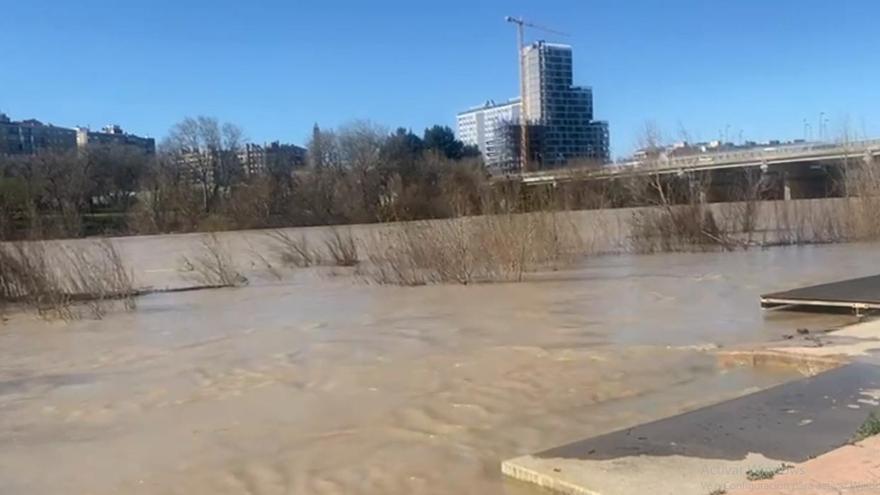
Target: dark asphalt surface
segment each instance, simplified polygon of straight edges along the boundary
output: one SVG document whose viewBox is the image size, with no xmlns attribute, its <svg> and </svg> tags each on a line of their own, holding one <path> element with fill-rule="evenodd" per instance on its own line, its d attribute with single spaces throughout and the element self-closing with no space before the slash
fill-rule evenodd
<svg viewBox="0 0 880 495">
<path fill-rule="evenodd" d="M 639 426 L 576 442 L 535 454 L 536 457 L 602 460 L 641 455 L 657 456 L 678 455 L 722 459 L 742 459 L 749 453 L 759 453 L 769 458 L 792 462 L 802 462 L 845 444 L 876 406 L 858 402 L 858 399 L 873 400 L 860 392 L 873 389 L 880 393 L 880 367 L 863 363 L 854 363 L 811 377 L 801 379 L 736 399 Z M 857 409 L 848 405 L 859 405 Z"/>
<path fill-rule="evenodd" d="M 848 302 L 880 304 L 880 275 L 865 277 L 823 284 L 767 294 L 760 296 L 764 298 L 821 301 L 838 302 Z"/>
</svg>

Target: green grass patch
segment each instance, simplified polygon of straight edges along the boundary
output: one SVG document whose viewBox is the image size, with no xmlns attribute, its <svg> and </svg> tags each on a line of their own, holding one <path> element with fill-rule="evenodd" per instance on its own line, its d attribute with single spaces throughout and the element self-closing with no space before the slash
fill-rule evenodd
<svg viewBox="0 0 880 495">
<path fill-rule="evenodd" d="M 751 469 L 746 472 L 746 478 L 750 481 L 768 480 L 774 478 L 778 474 L 794 466 L 786 464 L 784 463 L 777 468 L 773 469 Z"/>
<path fill-rule="evenodd" d="M 851 444 L 857 442 L 880 433 L 880 415 L 877 414 L 877 411 L 872 411 L 855 433 L 851 440 Z"/>
</svg>

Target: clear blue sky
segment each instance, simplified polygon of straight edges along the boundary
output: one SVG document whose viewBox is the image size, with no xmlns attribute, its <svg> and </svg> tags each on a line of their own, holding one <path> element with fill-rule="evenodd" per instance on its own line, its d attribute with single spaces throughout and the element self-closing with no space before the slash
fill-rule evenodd
<svg viewBox="0 0 880 495">
<path fill-rule="evenodd" d="M 159 0 L 134 2 L 9 0 L 0 9 L 0 109 L 16 119 L 32 117 L 64 126 L 118 123 L 130 131 L 162 138 L 173 123 L 188 115 L 208 114 L 241 125 L 251 140 L 305 142 L 314 121 L 329 127 L 354 119 L 369 119 L 390 127 L 405 126 L 419 131 L 434 122 L 453 126 L 455 113 L 490 98 L 503 99 L 518 94 L 514 28 L 502 21 L 504 15 L 517 15 L 571 34 L 567 39 L 531 31 L 528 35 L 573 44 L 576 83 L 593 86 L 597 117 L 609 121 L 614 156 L 630 152 L 647 120 L 655 122 L 671 140 L 686 132 L 693 139 L 714 139 L 726 130 L 731 139 L 797 138 L 804 134 L 803 118 L 809 118 L 815 135 L 820 112 L 827 113 L 829 133 L 837 134 L 846 120 L 855 132 L 880 138 L 880 3 L 876 0 L 666 0 L 479 1 L 283 0 Z"/>
</svg>

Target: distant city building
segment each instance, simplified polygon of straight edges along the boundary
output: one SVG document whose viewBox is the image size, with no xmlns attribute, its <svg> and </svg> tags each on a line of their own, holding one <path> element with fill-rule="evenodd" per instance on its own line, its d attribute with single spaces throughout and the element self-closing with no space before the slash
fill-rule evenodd
<svg viewBox="0 0 880 495">
<path fill-rule="evenodd" d="M 264 173 L 266 169 L 266 155 L 263 147 L 252 143 L 247 143 L 236 152 L 238 160 L 242 166 L 245 175 L 258 175 Z"/>
<path fill-rule="evenodd" d="M 575 159 L 586 159 L 608 162 L 610 157 L 610 142 L 607 122 L 594 120 L 592 89 L 573 85 L 572 48 L 567 45 L 553 44 L 540 41 L 523 48 L 524 68 L 525 110 L 527 123 L 540 127 L 541 147 L 535 150 L 541 163 L 545 165 L 559 165 Z"/>
<path fill-rule="evenodd" d="M 283 144 L 276 141 L 271 143 L 265 147 L 266 159 L 266 165 L 269 170 L 291 172 L 295 169 L 306 166 L 307 149 L 303 147 L 291 144 Z"/>
<path fill-rule="evenodd" d="M 142 150 L 147 154 L 156 154 L 155 139 L 142 137 L 136 135 L 125 133 L 121 127 L 117 125 L 108 125 L 103 128 L 101 132 L 93 132 L 86 128 L 80 127 L 76 129 L 76 140 L 78 148 L 83 149 L 91 145 L 107 145 L 130 146 Z"/>
<path fill-rule="evenodd" d="M 277 141 L 265 146 L 249 143 L 240 148 L 236 154 L 246 175 L 258 175 L 273 171 L 289 174 L 295 169 L 305 165 L 306 155 L 307 150 L 302 147 L 290 144 L 282 144 Z"/>
<path fill-rule="evenodd" d="M 0 113 L 0 154 L 17 155 L 30 155 L 46 151 L 57 152 L 65 152 L 83 148 L 91 144 L 114 144 L 135 146 L 150 154 L 155 153 L 155 141 L 151 138 L 146 138 L 124 133 L 119 126 L 106 126 L 102 132 L 92 132 L 85 128 L 72 129 L 45 124 L 35 119 L 20 121 L 13 121 L 6 114 Z"/>
<path fill-rule="evenodd" d="M 214 183 L 215 168 L 218 168 L 219 155 L 215 152 L 211 152 L 206 150 L 177 150 L 172 156 L 176 164 L 184 173 L 188 175 L 193 184 L 202 185 L 206 187 L 212 187 Z"/>
<path fill-rule="evenodd" d="M 507 168 L 517 160 L 505 137 L 505 131 L 509 126 L 519 124 L 521 107 L 520 100 L 516 98 L 500 104 L 490 100 L 481 106 L 472 108 L 457 115 L 457 138 L 465 144 L 478 147 L 487 165 L 494 168 Z"/>
<path fill-rule="evenodd" d="M 487 164 L 493 168 L 512 169 L 518 166 L 521 142 L 519 137 L 521 130 L 520 112 L 524 112 L 528 127 L 529 161 L 536 162 L 543 167 L 559 166 L 583 160 L 605 163 L 610 160 L 610 143 L 608 122 L 594 120 L 592 89 L 587 87 L 575 86 L 573 82 L 572 47 L 540 41 L 524 47 L 522 53 L 525 101 L 513 100 L 499 106 L 490 101 L 485 105 L 458 114 L 457 119 L 459 140 L 479 147 Z"/>
<path fill-rule="evenodd" d="M 13 121 L 4 114 L 0 114 L 0 154 L 7 154 L 11 155 L 24 154 L 28 155 L 43 151 L 66 151 L 76 149 L 76 131 L 69 129 L 46 124 L 34 119 L 22 121 Z"/>
<path fill-rule="evenodd" d="M 221 152 L 208 150 L 190 151 L 183 151 L 178 153 L 176 159 L 178 164 L 188 172 L 194 182 L 207 184 L 212 187 L 217 173 L 226 174 L 226 180 L 233 180 L 237 176 L 257 176 L 267 174 L 273 175 L 278 174 L 291 175 L 295 169 L 305 165 L 306 149 L 296 145 L 274 142 L 264 146 L 252 143 L 247 143 L 234 150 L 228 150 Z M 240 167 L 240 173 L 235 171 L 236 167 Z"/>
</svg>

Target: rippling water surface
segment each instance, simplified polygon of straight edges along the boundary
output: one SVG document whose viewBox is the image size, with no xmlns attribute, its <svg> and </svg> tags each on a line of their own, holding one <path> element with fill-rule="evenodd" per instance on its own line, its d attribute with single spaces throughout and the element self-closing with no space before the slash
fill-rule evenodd
<svg viewBox="0 0 880 495">
<path fill-rule="evenodd" d="M 541 274 L 526 283 L 452 287 L 395 288 L 364 285 L 346 277 L 327 278 L 303 271 L 280 283 L 254 273 L 247 288 L 147 296 L 134 313 L 114 313 L 103 319 L 49 324 L 24 315 L 15 315 L 0 328 L 0 491 L 5 495 L 62 494 L 386 494 L 535 494 L 530 487 L 501 479 L 498 466 L 502 459 L 670 414 L 792 378 L 751 369 L 718 369 L 712 347 L 774 339 L 799 327 L 826 328 L 849 321 L 848 317 L 760 312 L 757 294 L 804 284 L 861 275 L 880 260 L 876 245 L 842 245 L 728 253 L 596 257 L 574 270 Z M 124 239 L 124 249 L 149 279 L 176 276 L 168 253 L 181 238 Z"/>
</svg>

